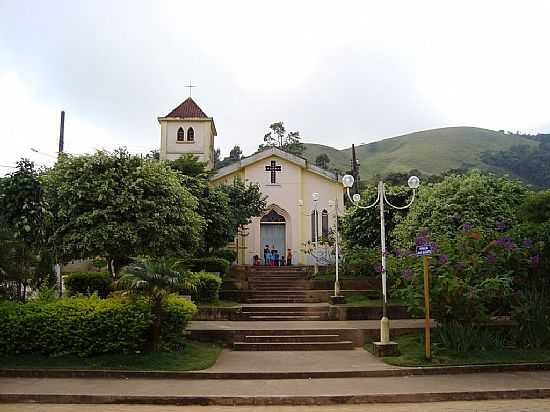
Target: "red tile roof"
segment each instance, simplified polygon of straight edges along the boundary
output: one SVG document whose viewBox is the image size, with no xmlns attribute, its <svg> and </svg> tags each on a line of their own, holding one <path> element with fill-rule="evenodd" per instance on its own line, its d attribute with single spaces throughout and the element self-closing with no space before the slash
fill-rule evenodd
<svg viewBox="0 0 550 412">
<path fill-rule="evenodd" d="M 169 118 L 209 118 L 202 110 L 194 101 L 190 96 L 182 103 L 168 114 L 166 117 Z"/>
</svg>

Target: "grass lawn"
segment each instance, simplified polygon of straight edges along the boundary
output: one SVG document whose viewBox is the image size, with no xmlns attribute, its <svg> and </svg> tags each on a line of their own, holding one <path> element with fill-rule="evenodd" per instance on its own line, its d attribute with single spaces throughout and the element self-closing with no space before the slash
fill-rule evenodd
<svg viewBox="0 0 550 412">
<path fill-rule="evenodd" d="M 82 369 L 103 369 L 126 370 L 172 370 L 177 371 L 200 370 L 211 367 L 216 361 L 221 352 L 222 347 L 216 344 L 187 341 L 184 350 L 180 352 L 168 352 L 133 354 L 107 354 L 84 358 L 72 355 L 53 357 L 32 354 L 18 355 L 6 357 L 0 357 L 0 368 L 4 369 L 13 368 L 33 368 Z"/>
<path fill-rule="evenodd" d="M 397 366 L 436 366 L 457 365 L 480 364 L 502 364 L 511 363 L 550 362 L 550 349 L 510 349 L 461 353 L 452 352 L 432 344 L 432 361 L 427 361 L 424 357 L 424 345 L 419 335 L 408 335 L 395 338 L 399 345 L 401 356 L 393 357 L 386 357 L 382 360 L 389 364 Z"/>
</svg>

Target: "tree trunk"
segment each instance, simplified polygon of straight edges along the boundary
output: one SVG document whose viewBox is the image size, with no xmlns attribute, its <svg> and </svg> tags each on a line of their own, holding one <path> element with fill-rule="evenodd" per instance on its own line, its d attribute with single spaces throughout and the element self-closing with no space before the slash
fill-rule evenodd
<svg viewBox="0 0 550 412">
<path fill-rule="evenodd" d="M 162 312 L 162 300 L 156 300 L 152 302 L 153 306 L 152 308 L 154 317 L 152 328 L 152 351 L 157 353 L 160 349 L 161 328 Z"/>
<path fill-rule="evenodd" d="M 112 277 L 115 278 L 115 274 L 113 266 L 113 261 L 111 257 L 109 256 L 108 255 L 107 260 L 108 270 Z"/>
</svg>

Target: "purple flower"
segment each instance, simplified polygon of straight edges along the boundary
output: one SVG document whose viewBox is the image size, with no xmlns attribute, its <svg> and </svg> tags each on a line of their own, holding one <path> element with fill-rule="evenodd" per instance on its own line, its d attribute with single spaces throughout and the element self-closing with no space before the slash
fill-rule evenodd
<svg viewBox="0 0 550 412">
<path fill-rule="evenodd" d="M 502 221 L 500 221 L 496 223 L 496 228 L 498 231 L 502 231 L 506 230 L 506 223 Z"/>
<path fill-rule="evenodd" d="M 413 273 L 412 269 L 408 268 L 404 270 L 403 274 L 404 278 L 408 280 L 412 278 L 413 274 Z"/>
<path fill-rule="evenodd" d="M 468 223 L 464 223 L 463 228 L 464 231 L 468 231 L 472 230 L 473 226 L 472 224 Z"/>
<path fill-rule="evenodd" d="M 401 257 L 402 253 L 400 249 L 397 249 L 395 253 L 396 257 Z"/>
<path fill-rule="evenodd" d="M 447 255 L 443 254 L 439 255 L 438 256 L 438 261 L 439 263 L 444 264 L 448 262 L 448 260 L 449 260 Z"/>
<path fill-rule="evenodd" d="M 532 246 L 533 242 L 531 239 L 524 239 L 522 243 L 524 247 L 528 247 Z"/>
<path fill-rule="evenodd" d="M 530 260 L 533 265 L 538 265 L 540 262 L 540 256 L 538 255 L 534 255 L 530 257 Z"/>
<path fill-rule="evenodd" d="M 423 236 L 420 236 L 416 238 L 416 245 L 419 246 L 424 245 L 428 243 L 427 238 Z"/>
<path fill-rule="evenodd" d="M 491 263 L 491 264 L 496 262 L 496 255 L 493 253 L 489 253 L 485 258 L 486 262 Z"/>
</svg>

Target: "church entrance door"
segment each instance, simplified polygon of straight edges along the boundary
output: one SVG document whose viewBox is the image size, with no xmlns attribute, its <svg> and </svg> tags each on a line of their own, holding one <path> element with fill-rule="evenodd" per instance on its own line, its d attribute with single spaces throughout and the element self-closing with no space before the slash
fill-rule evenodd
<svg viewBox="0 0 550 412">
<path fill-rule="evenodd" d="M 285 218 L 272 209 L 270 212 L 263 216 L 260 222 L 260 240 L 261 244 L 260 250 L 264 249 L 265 245 L 269 245 L 269 247 L 278 250 L 280 256 L 286 256 L 286 222 Z"/>
</svg>

